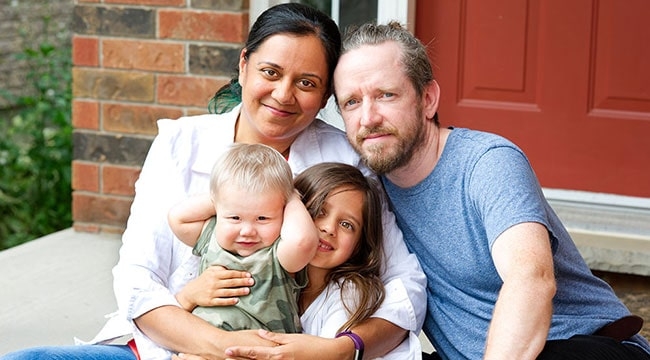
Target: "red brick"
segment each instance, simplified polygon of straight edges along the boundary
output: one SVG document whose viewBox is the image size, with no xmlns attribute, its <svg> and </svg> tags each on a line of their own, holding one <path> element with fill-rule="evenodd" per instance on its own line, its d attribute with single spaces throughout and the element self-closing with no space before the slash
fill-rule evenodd
<svg viewBox="0 0 650 360">
<path fill-rule="evenodd" d="M 73 216 L 74 222 L 85 223 L 91 223 L 99 225 L 104 225 L 120 227 L 125 227 L 130 211 L 130 207 L 132 202 L 132 198 L 113 196 L 104 196 L 78 192 L 74 192 L 72 204 Z"/>
<path fill-rule="evenodd" d="M 72 109 L 72 123 L 75 128 L 97 130 L 99 129 L 99 106 L 97 102 L 93 101 L 73 100 Z"/>
<path fill-rule="evenodd" d="M 92 66 L 94 67 L 99 66 L 99 42 L 97 38 L 83 37 L 75 35 L 72 40 L 72 58 L 74 66 Z"/>
<path fill-rule="evenodd" d="M 159 6 L 182 6 L 186 5 L 187 0 L 104 0 L 104 3 L 128 4 L 135 4 L 145 6 L 152 6 L 150 5 Z"/>
<path fill-rule="evenodd" d="M 243 43 L 248 30 L 248 13 L 205 12 L 172 10 L 160 10 L 158 15 L 159 17 L 159 38 L 168 38 L 194 40 L 209 41 L 219 41 L 235 43 Z"/>
<path fill-rule="evenodd" d="M 134 196 L 135 194 L 134 185 L 139 176 L 141 168 L 139 167 L 125 167 L 106 165 L 102 167 L 102 190 L 104 194 L 117 195 L 125 195 Z"/>
<path fill-rule="evenodd" d="M 186 109 L 186 112 L 188 116 L 197 115 L 201 115 L 209 113 L 209 112 L 207 109 L 207 105 L 202 108 L 190 108 Z"/>
<path fill-rule="evenodd" d="M 157 102 L 161 104 L 171 104 L 185 106 L 207 107 L 209 101 L 217 90 L 227 83 L 230 80 L 222 79 L 209 78 L 194 76 L 168 76 L 160 75 L 158 79 L 157 90 L 158 97 Z"/>
<path fill-rule="evenodd" d="M 157 134 L 156 120 L 165 118 L 174 119 L 183 116 L 183 110 L 179 108 L 134 105 L 130 104 L 110 103 L 102 104 L 102 110 L 103 128 L 105 131 L 140 134 L 153 135 Z"/>
<path fill-rule="evenodd" d="M 152 41 L 116 40 L 102 40 L 102 63 L 105 68 L 135 69 L 162 72 L 185 72 L 185 60 L 184 45 L 175 43 L 174 44 Z"/>
<path fill-rule="evenodd" d="M 146 73 L 139 71 L 128 71 L 106 70 L 86 68 L 73 68 L 73 96 L 77 98 L 89 98 L 111 100 L 123 100 L 139 102 L 152 102 L 154 98 L 154 75 L 150 73 Z"/>
<path fill-rule="evenodd" d="M 99 192 L 99 166 L 95 163 L 87 163 L 76 160 L 72 162 L 72 190 L 80 190 L 92 192 Z"/>
</svg>

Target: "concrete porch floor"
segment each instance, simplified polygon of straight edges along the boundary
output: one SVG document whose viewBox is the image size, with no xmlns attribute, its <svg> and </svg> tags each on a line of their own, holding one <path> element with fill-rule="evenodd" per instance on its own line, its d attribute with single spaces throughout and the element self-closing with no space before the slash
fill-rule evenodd
<svg viewBox="0 0 650 360">
<path fill-rule="evenodd" d="M 119 235 L 82 233 L 67 229 L 22 245 L 0 252 L 0 288 L 3 292 L 0 301 L 0 355 L 13 350 L 42 345 L 72 345 L 74 336 L 84 341 L 93 338 L 105 322 L 104 315 L 117 310 L 112 288 L 112 267 L 116 264 L 121 243 Z M 619 296 L 632 311 L 645 319 L 643 335 L 650 339 L 650 277 L 598 272 L 599 276 L 610 282 Z M 430 350 L 425 342 L 425 350 Z"/>
</svg>

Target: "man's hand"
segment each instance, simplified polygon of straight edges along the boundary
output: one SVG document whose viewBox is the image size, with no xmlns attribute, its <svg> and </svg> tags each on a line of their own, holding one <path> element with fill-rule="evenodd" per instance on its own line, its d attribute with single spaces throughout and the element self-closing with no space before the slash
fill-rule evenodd
<svg viewBox="0 0 650 360">
<path fill-rule="evenodd" d="M 250 293 L 250 287 L 255 283 L 250 274 L 244 271 L 228 270 L 220 266 L 210 266 L 198 277 L 189 282 L 181 291 L 176 294 L 176 298 L 179 303 L 186 311 L 191 312 L 196 306 L 228 306 L 236 304 L 239 296 L 244 296 Z"/>
</svg>

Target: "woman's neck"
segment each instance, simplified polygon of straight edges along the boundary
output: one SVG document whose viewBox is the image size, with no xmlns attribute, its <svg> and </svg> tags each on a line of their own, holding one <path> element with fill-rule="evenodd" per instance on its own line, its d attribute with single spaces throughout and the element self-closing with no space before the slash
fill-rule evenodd
<svg viewBox="0 0 650 360">
<path fill-rule="evenodd" d="M 295 139 L 295 137 L 290 139 L 274 139 L 266 138 L 257 133 L 245 129 L 245 124 L 242 123 L 238 117 L 235 127 L 235 135 L 234 142 L 252 144 L 261 144 L 269 146 L 281 153 L 288 160 L 291 145 Z"/>
</svg>

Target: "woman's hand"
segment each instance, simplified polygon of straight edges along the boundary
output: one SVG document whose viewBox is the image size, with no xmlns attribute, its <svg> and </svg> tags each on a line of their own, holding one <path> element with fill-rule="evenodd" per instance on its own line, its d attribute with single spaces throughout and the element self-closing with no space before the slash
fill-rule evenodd
<svg viewBox="0 0 650 360">
<path fill-rule="evenodd" d="M 179 303 L 186 311 L 191 312 L 196 306 L 228 306 L 236 304 L 239 296 L 244 296 L 250 293 L 250 287 L 255 283 L 250 274 L 244 271 L 228 270 L 221 266 L 209 266 L 201 275 L 184 286 L 183 289 L 176 294 L 176 298 Z"/>
<path fill-rule="evenodd" d="M 188 354 L 182 353 L 177 354 L 179 355 L 172 355 L 172 360 L 209 360 L 207 359 L 197 355 Z"/>
<path fill-rule="evenodd" d="M 274 333 L 263 330 L 258 330 L 258 333 L 261 338 L 269 340 L 278 345 L 273 347 L 263 346 L 235 346 L 227 348 L 225 354 L 228 360 L 257 359 L 268 359 L 281 360 L 286 359 L 290 360 L 305 359 L 333 360 L 352 359 L 354 352 L 354 343 L 346 337 L 334 339 L 326 338 L 305 334 L 284 334 Z"/>
</svg>

